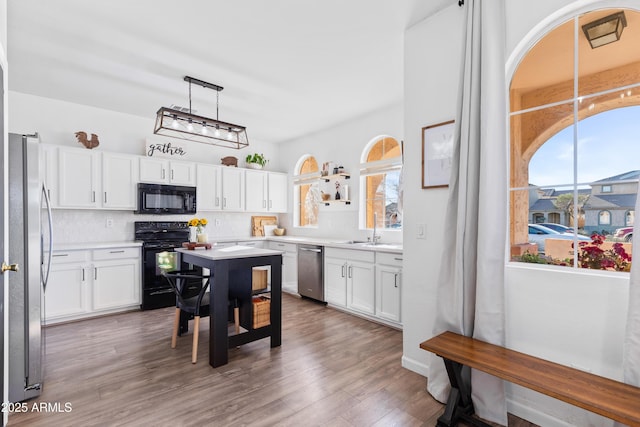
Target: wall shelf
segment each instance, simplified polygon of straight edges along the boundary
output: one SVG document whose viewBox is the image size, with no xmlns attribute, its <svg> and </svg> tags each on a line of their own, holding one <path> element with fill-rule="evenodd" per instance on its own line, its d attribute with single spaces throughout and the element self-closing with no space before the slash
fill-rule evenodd
<svg viewBox="0 0 640 427">
<path fill-rule="evenodd" d="M 320 176 L 320 179 L 326 181 L 324 182 L 328 182 L 332 180 L 333 179 L 343 178 L 346 179 L 350 179 L 350 174 L 348 173 L 346 173 L 342 172 L 344 173 L 333 174 L 325 176 Z"/>
<path fill-rule="evenodd" d="M 350 200 L 328 200 L 321 202 L 326 206 L 328 206 L 332 204 L 343 203 L 350 206 L 351 202 Z"/>
</svg>

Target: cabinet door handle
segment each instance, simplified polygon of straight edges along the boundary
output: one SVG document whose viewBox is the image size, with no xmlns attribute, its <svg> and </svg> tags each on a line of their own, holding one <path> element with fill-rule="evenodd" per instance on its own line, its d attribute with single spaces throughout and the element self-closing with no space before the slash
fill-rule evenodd
<svg viewBox="0 0 640 427">
<path fill-rule="evenodd" d="M 47 194 L 49 199 L 51 199 L 50 191 L 51 190 L 47 189 Z"/>
<path fill-rule="evenodd" d="M 96 201 L 95 196 L 95 191 L 92 191 L 92 203 Z"/>
<path fill-rule="evenodd" d="M 85 279 L 85 270 L 84 268 L 80 269 L 82 270 L 82 280 L 84 283 Z"/>
<path fill-rule="evenodd" d="M 404 259 L 400 257 L 394 257 L 394 260 L 398 261 L 402 261 Z"/>
<path fill-rule="evenodd" d="M 64 253 L 62 254 L 53 254 L 52 257 L 65 257 L 70 255 L 68 253 Z"/>
<path fill-rule="evenodd" d="M 395 273 L 394 276 L 394 287 L 397 288 L 398 288 L 398 273 Z"/>
<path fill-rule="evenodd" d="M 226 207 L 226 197 L 223 197 L 223 207 Z"/>
<path fill-rule="evenodd" d="M 97 280 L 98 279 L 97 274 L 97 267 L 94 267 L 94 280 Z"/>
<path fill-rule="evenodd" d="M 174 171 L 172 168 L 171 173 L 171 180 L 175 179 L 174 178 Z"/>
<path fill-rule="evenodd" d="M 113 254 L 118 253 L 123 253 L 126 251 L 124 250 L 113 250 L 109 252 Z"/>
<path fill-rule="evenodd" d="M 348 278 L 352 278 L 352 265 L 349 265 L 348 270 Z"/>
<path fill-rule="evenodd" d="M 218 195 L 215 200 L 215 206 L 219 206 L 220 204 L 220 199 Z"/>
<path fill-rule="evenodd" d="M 104 202 L 106 205 L 107 201 L 107 193 L 105 190 L 104 195 Z"/>
<path fill-rule="evenodd" d="M 342 276 L 344 279 L 345 275 L 345 266 L 343 263 L 342 268 L 341 278 Z"/>
<path fill-rule="evenodd" d="M 164 179 L 165 179 L 165 170 L 166 169 L 162 168 L 161 173 L 161 178 Z"/>
</svg>

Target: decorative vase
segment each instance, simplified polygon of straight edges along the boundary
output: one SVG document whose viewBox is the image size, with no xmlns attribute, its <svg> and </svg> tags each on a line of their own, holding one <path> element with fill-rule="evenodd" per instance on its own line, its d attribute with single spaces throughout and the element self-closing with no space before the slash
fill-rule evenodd
<svg viewBox="0 0 640 427">
<path fill-rule="evenodd" d="M 197 227 L 192 226 L 190 227 L 189 228 L 189 242 L 197 242 Z"/>
<path fill-rule="evenodd" d="M 250 168 L 255 169 L 263 169 L 263 166 L 261 164 L 255 163 L 249 163 L 246 165 Z"/>
<path fill-rule="evenodd" d="M 206 233 L 198 233 L 197 236 L 197 242 L 200 243 L 207 243 L 208 241 L 208 234 Z"/>
</svg>

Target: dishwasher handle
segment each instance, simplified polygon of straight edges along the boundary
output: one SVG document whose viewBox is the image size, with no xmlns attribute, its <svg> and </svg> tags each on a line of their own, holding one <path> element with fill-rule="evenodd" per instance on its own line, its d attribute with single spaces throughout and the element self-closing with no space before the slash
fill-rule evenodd
<svg viewBox="0 0 640 427">
<path fill-rule="evenodd" d="M 317 253 L 321 253 L 323 251 L 320 249 L 310 248 L 300 247 L 299 249 L 303 251 L 313 252 Z"/>
</svg>

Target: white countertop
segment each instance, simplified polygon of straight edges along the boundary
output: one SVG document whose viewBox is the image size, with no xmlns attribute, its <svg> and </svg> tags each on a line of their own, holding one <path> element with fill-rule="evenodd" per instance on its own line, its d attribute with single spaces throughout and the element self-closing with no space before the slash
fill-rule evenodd
<svg viewBox="0 0 640 427">
<path fill-rule="evenodd" d="M 215 246 L 211 249 L 199 249 L 191 250 L 184 248 L 176 248 L 175 251 L 192 255 L 207 259 L 214 260 L 246 258 L 275 255 L 279 255 L 283 254 L 283 251 L 250 247 L 244 247 L 240 245 L 239 247 L 232 247 L 216 249 Z"/>
<path fill-rule="evenodd" d="M 134 241 L 119 241 L 117 242 L 95 242 L 73 243 L 60 243 L 62 244 L 54 243 L 53 246 L 53 251 L 85 250 L 92 249 L 108 249 L 112 248 L 133 247 L 142 247 L 142 242 Z M 45 250 L 48 251 L 48 246 L 45 246 Z"/>
</svg>

